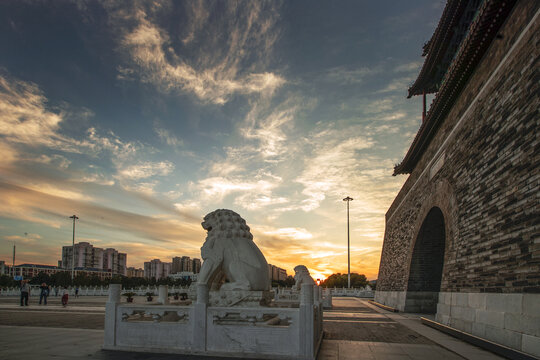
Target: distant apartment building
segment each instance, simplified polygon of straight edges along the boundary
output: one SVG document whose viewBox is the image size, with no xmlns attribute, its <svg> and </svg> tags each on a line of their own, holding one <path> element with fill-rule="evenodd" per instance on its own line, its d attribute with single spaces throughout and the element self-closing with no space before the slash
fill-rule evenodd
<svg viewBox="0 0 540 360">
<path fill-rule="evenodd" d="M 144 263 L 144 278 L 154 278 L 157 280 L 168 277 L 171 272 L 172 268 L 172 263 L 163 262 L 159 259 L 154 259 Z"/>
<path fill-rule="evenodd" d="M 141 268 L 129 267 L 126 270 L 126 276 L 129 277 L 144 277 L 144 269 Z"/>
<path fill-rule="evenodd" d="M 62 257 L 61 264 L 63 268 L 67 270 L 71 269 L 73 256 L 74 256 L 74 265 L 76 268 L 89 269 L 95 269 L 104 270 L 115 275 L 126 275 L 127 261 L 127 254 L 123 253 L 119 253 L 116 249 L 110 248 L 104 249 L 96 247 L 87 242 L 81 242 L 71 246 L 63 246 L 62 251 Z M 75 251 L 73 255 L 73 247 Z"/>
<path fill-rule="evenodd" d="M 181 260 L 182 264 L 182 271 L 185 272 L 192 272 L 192 262 L 189 256 L 183 256 Z"/>
<path fill-rule="evenodd" d="M 195 259 L 192 259 L 192 271 L 194 274 L 198 274 L 200 272 L 201 266 L 201 260 L 197 258 L 193 258 Z"/>
<path fill-rule="evenodd" d="M 174 257 L 172 260 L 172 266 L 171 273 L 174 274 L 182 272 L 187 272 L 196 273 L 200 272 L 201 263 L 200 259 L 195 258 L 191 259 L 190 257 L 186 256 L 180 257 Z"/>
<path fill-rule="evenodd" d="M 127 265 L 127 254 L 123 253 L 119 253 L 116 249 L 112 248 L 108 248 L 103 251 L 103 268 L 107 270 L 112 272 L 113 274 L 126 275 Z"/>
<path fill-rule="evenodd" d="M 73 265 L 74 267 L 93 268 L 103 268 L 103 249 L 94 247 L 90 243 L 86 242 L 81 242 L 71 246 L 63 246 L 62 251 L 62 263 L 65 269 L 71 269 Z M 75 250 L 73 255 L 73 249 Z"/>
<path fill-rule="evenodd" d="M 287 276 L 287 274 L 286 270 L 271 264 L 268 264 L 268 268 L 269 276 L 271 281 L 282 281 L 286 280 Z"/>
</svg>

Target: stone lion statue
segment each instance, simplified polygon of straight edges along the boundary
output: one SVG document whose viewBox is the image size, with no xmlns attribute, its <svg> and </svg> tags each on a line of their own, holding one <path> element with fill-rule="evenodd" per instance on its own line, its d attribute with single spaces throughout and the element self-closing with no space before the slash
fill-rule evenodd
<svg viewBox="0 0 540 360">
<path fill-rule="evenodd" d="M 292 288 L 294 290 L 301 290 L 301 285 L 304 284 L 315 284 L 315 282 L 311 276 L 310 275 L 309 271 L 306 266 L 302 265 L 297 265 L 294 269 L 295 273 L 294 277 L 295 281 L 295 283 Z"/>
<path fill-rule="evenodd" d="M 201 249 L 201 256 L 204 261 L 198 275 L 197 283 L 207 285 L 210 290 L 234 290 L 263 291 L 270 290 L 270 284 L 267 260 L 254 242 L 250 229 L 240 215 L 231 210 L 223 209 L 218 209 L 206 215 L 201 225 L 208 232 L 206 240 Z"/>
</svg>

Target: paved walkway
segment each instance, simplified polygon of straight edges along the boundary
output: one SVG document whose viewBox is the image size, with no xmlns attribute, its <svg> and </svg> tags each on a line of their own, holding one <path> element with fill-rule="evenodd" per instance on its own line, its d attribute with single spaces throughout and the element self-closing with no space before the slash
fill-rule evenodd
<svg viewBox="0 0 540 360">
<path fill-rule="evenodd" d="M 468 344 L 421 324 L 418 316 L 413 314 L 394 314 L 378 308 L 361 299 L 349 298 L 333 298 L 334 309 L 324 312 L 324 326 L 325 336 L 318 356 L 318 360 L 381 359 L 389 360 L 400 359 L 473 359 L 478 360 L 501 359 L 495 355 Z M 131 359 L 142 360 L 203 359 L 208 360 L 216 358 L 176 355 L 102 351 L 101 346 L 103 342 L 104 299 L 89 298 L 78 299 L 65 308 L 51 303 L 47 306 L 31 305 L 23 308 L 10 301 L 0 301 L 0 359 L 6 360 L 47 359 L 77 359 L 126 360 Z"/>
<path fill-rule="evenodd" d="M 319 353 L 318 360 L 382 359 L 387 360 L 435 359 L 439 360 L 454 359 L 494 360 L 501 358 L 493 354 L 454 338 L 421 324 L 419 314 L 398 314 L 389 312 L 369 304 L 366 300 L 353 298 L 333 298 L 333 309 L 324 313 L 324 326 L 325 336 Z"/>
</svg>

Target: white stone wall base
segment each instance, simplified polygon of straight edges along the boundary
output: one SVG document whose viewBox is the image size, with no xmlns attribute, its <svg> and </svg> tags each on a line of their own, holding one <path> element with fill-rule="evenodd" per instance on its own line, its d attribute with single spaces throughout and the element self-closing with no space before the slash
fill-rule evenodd
<svg viewBox="0 0 540 360">
<path fill-rule="evenodd" d="M 514 294 L 492 293 L 463 293 L 441 292 L 439 296 L 439 301 L 437 308 L 436 321 L 474 335 L 538 357 L 540 356 L 540 294 Z"/>
<path fill-rule="evenodd" d="M 440 292 L 438 297 L 436 321 L 454 328 L 494 342 L 535 356 L 540 358 L 540 294 L 469 293 L 447 292 Z M 375 291 L 375 301 L 402 311 L 409 309 L 416 310 L 409 304 L 412 298 L 407 299 L 407 291 Z"/>
<path fill-rule="evenodd" d="M 406 291 L 375 291 L 374 301 L 379 303 L 396 309 L 400 311 L 405 311 L 406 295 Z"/>
</svg>

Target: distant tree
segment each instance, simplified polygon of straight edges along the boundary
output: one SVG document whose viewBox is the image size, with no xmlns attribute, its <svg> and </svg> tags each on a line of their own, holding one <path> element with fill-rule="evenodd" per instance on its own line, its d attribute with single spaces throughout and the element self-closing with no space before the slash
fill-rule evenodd
<svg viewBox="0 0 540 360">
<path fill-rule="evenodd" d="M 50 285 L 51 281 L 51 279 L 49 275 L 44 272 L 40 272 L 30 280 L 30 284 L 37 285 L 39 285 L 43 283 Z"/>
<path fill-rule="evenodd" d="M 71 273 L 67 271 L 63 271 L 52 274 L 50 278 L 50 285 L 54 286 L 65 287 L 71 285 Z"/>
<path fill-rule="evenodd" d="M 338 274 L 331 274 L 328 278 L 321 282 L 321 287 L 347 287 L 348 283 L 348 275 L 346 274 L 336 273 Z M 366 276 L 362 274 L 351 273 L 351 288 L 361 288 L 365 287 L 368 283 Z"/>
<path fill-rule="evenodd" d="M 295 283 L 296 282 L 293 276 L 289 275 L 284 281 L 284 286 L 287 287 L 292 287 Z"/>
<path fill-rule="evenodd" d="M 8 275 L 1 275 L 0 278 L 0 287 L 13 287 L 17 286 L 17 282 L 10 276 Z"/>
<path fill-rule="evenodd" d="M 97 275 L 93 274 L 93 276 L 92 274 L 88 280 L 88 285 L 91 286 L 100 286 L 102 285 L 102 281 Z"/>
<path fill-rule="evenodd" d="M 91 279 L 90 276 L 89 276 L 84 273 L 80 273 L 75 276 L 73 283 L 76 286 L 89 286 L 90 284 Z"/>
</svg>

